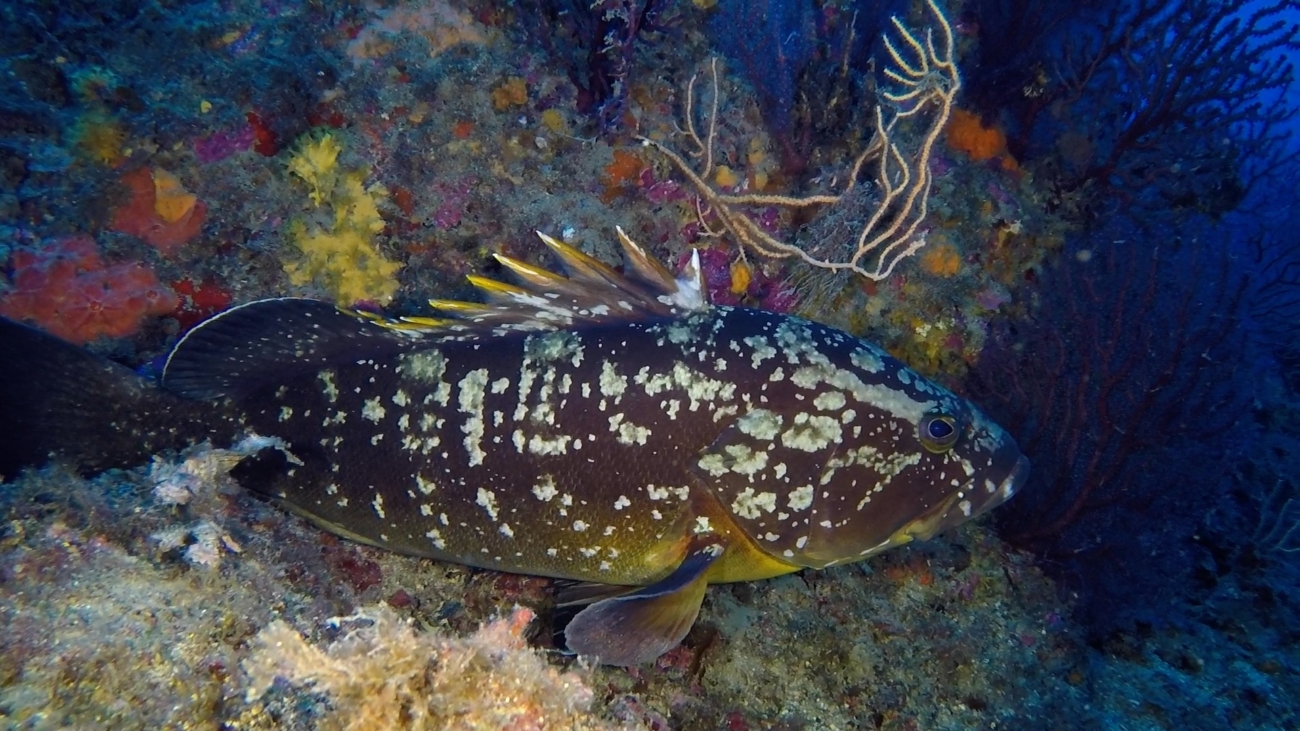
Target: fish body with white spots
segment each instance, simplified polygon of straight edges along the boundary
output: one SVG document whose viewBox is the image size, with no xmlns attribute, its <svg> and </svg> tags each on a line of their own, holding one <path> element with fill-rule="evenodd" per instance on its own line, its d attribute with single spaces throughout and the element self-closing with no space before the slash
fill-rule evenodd
<svg viewBox="0 0 1300 731">
<path fill-rule="evenodd" d="M 567 279 L 503 257 L 523 286 L 474 279 L 489 297 L 486 304 L 434 301 L 455 319 L 386 320 L 311 300 L 283 299 L 250 303 L 213 318 L 183 338 L 167 362 L 158 398 L 211 405 L 203 435 L 220 439 L 253 433 L 275 441 L 231 471 L 238 482 L 341 535 L 391 550 L 479 567 L 610 585 L 606 596 L 580 612 L 567 629 L 570 648 L 614 664 L 637 664 L 672 648 L 690 628 L 708 583 L 754 580 L 853 561 L 965 522 L 1007 499 L 1024 480 L 1028 465 L 1011 438 L 966 401 L 921 377 L 875 346 L 844 333 L 792 316 L 703 303 L 696 271 L 677 281 L 623 236 L 628 265 L 622 274 L 560 243 L 546 239 L 567 267 Z M 195 418 L 177 405 L 168 424 Z"/>
</svg>

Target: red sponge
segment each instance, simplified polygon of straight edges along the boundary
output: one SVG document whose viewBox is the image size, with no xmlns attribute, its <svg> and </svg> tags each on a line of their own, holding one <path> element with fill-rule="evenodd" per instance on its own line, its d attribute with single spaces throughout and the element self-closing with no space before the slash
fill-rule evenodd
<svg viewBox="0 0 1300 731">
<path fill-rule="evenodd" d="M 171 313 L 180 303 L 175 293 L 158 281 L 152 270 L 137 262 L 105 266 L 99 257 L 93 239 L 83 234 L 51 241 L 44 249 L 16 251 L 11 258 L 13 288 L 0 296 L 0 315 L 30 323 L 71 342 L 82 344 L 99 337 L 126 337 L 136 332 L 145 316 Z"/>
</svg>

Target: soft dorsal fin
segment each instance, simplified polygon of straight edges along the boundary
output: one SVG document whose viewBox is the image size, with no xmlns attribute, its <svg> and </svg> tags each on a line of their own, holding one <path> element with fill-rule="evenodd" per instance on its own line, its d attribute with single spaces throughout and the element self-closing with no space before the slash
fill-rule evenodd
<svg viewBox="0 0 1300 731">
<path fill-rule="evenodd" d="M 390 329 L 372 318 L 340 308 L 328 302 L 299 298 L 279 298 L 250 302 L 219 314 L 190 330 L 176 345 L 163 368 L 162 385 L 168 390 L 189 398 L 206 399 L 245 394 L 273 379 L 283 381 L 285 374 L 361 358 L 378 357 L 424 347 L 421 333 Z"/>
<path fill-rule="evenodd" d="M 495 255 L 496 259 L 514 274 L 520 283 L 513 285 L 478 276 L 469 276 L 470 282 L 485 293 L 486 303 L 477 303 L 448 300 L 430 300 L 430 305 L 444 313 L 470 323 L 508 330 L 547 330 L 589 323 L 669 317 L 707 308 L 697 253 L 681 278 L 674 278 L 667 269 L 627 236 L 620 227 L 617 232 L 624 253 L 625 267 L 622 273 L 566 244 L 539 232 L 539 237 L 559 258 L 565 275 L 560 275 L 503 255 Z M 403 322 L 412 328 L 444 329 L 445 323 L 425 321 L 421 318 L 404 318 Z"/>
</svg>

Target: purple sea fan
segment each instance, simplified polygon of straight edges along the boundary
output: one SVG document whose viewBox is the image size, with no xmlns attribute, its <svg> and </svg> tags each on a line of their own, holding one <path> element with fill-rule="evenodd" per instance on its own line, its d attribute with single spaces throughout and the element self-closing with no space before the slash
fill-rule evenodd
<svg viewBox="0 0 1300 731">
<path fill-rule="evenodd" d="M 1104 633 L 1127 622 L 1172 611 L 1196 563 L 1190 559 L 1206 514 L 1221 499 L 1235 453 L 1251 432 L 1236 427 L 1250 411 L 1254 365 L 1241 317 L 1247 278 L 1222 242 L 1229 235 L 1209 219 L 1189 219 L 1174 229 L 1140 219 L 1119 216 L 1069 243 L 1059 262 L 1043 271 L 1036 304 L 1024 318 L 995 327 L 966 384 L 968 394 L 1015 436 L 1035 468 L 1024 490 L 995 516 L 1000 536 L 1010 544 L 1051 559 L 1044 565 L 1080 590 L 1080 613 L 1096 631 Z"/>
</svg>

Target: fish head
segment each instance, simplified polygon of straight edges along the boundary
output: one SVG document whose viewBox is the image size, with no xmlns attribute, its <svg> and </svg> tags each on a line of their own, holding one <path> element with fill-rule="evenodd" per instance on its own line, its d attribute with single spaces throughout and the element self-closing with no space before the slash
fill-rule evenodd
<svg viewBox="0 0 1300 731">
<path fill-rule="evenodd" d="M 1011 498 L 1027 479 L 1030 464 L 1011 436 L 972 404 L 910 371 L 896 393 L 887 396 L 881 410 L 866 417 L 881 423 L 878 429 L 863 429 L 856 438 L 847 436 L 842 450 L 828 460 L 818 478 L 807 542 L 797 562 L 812 566 L 826 566 L 855 561 L 916 539 L 925 540 L 980 516 Z M 896 406 L 902 400 L 918 405 L 909 419 L 884 406 Z"/>
<path fill-rule="evenodd" d="M 752 378 L 762 382 L 746 411 L 701 455 L 697 466 L 737 526 L 768 556 L 789 565 L 817 568 L 855 561 L 915 539 L 926 539 L 981 515 L 1010 498 L 1025 481 L 1029 465 L 1010 435 L 969 402 L 912 370 L 876 346 L 841 332 L 795 318 L 769 318 L 754 330 L 762 335 L 741 337 L 741 342 L 754 349 Z"/>
</svg>

